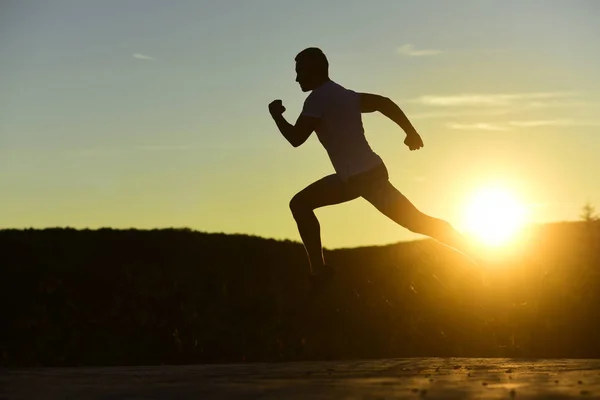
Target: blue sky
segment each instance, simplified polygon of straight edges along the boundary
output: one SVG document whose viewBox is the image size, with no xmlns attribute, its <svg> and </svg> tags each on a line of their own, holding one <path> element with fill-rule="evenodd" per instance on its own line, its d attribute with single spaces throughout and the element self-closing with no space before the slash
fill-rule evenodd
<svg viewBox="0 0 600 400">
<path fill-rule="evenodd" d="M 397 101 L 425 139 L 424 149 L 410 153 L 402 144 L 403 132 L 382 116 L 369 115 L 363 118 L 369 142 L 387 163 L 392 182 L 422 210 L 461 226 L 461 207 L 471 191 L 487 182 L 504 182 L 529 204 L 537 222 L 577 219 L 586 200 L 600 206 L 600 192 L 595 171 L 600 170 L 600 94 L 600 24 L 600 1 L 495 1 L 491 0 L 423 1 L 293 1 L 279 0 L 168 1 L 6 0 L 0 3 L 0 182 L 2 197 L 0 227 L 56 226 L 93 227 L 103 226 L 144 228 L 182 226 L 205 231 L 249 233 L 268 237 L 300 239 L 288 209 L 289 198 L 311 182 L 333 171 L 315 136 L 295 150 L 280 136 L 267 111 L 268 102 L 280 97 L 287 108 L 286 117 L 295 120 L 305 96 L 294 81 L 294 55 L 307 46 L 319 46 L 329 55 L 332 79 L 354 90 L 380 93 Z M 316 211 L 322 223 L 324 245 L 334 247 L 387 243 L 416 237 L 383 217 L 361 199 L 351 203 Z"/>
</svg>

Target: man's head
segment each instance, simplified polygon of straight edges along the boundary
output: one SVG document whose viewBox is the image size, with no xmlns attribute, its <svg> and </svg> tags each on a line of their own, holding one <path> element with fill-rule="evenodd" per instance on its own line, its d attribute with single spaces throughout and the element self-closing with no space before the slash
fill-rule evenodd
<svg viewBox="0 0 600 400">
<path fill-rule="evenodd" d="M 296 80 L 300 85 L 301 89 L 305 92 L 310 91 L 321 85 L 329 79 L 328 71 L 329 67 L 328 60 L 322 51 L 318 48 L 314 47 L 310 47 L 305 49 L 298 54 L 295 59 L 296 63 Z"/>
</svg>

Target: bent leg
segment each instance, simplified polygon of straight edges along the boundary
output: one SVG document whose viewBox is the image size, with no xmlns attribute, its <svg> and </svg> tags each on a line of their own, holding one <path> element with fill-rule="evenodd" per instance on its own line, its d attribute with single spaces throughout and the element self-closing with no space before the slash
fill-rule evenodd
<svg viewBox="0 0 600 400">
<path fill-rule="evenodd" d="M 308 255 L 311 271 L 312 273 L 324 267 L 324 260 L 322 252 L 322 247 L 319 222 L 314 213 L 315 209 L 322 207 L 342 203 L 355 199 L 360 195 L 354 190 L 353 190 L 336 175 L 329 175 L 313 183 L 295 195 L 290 202 L 290 209 L 297 224 L 300 235 Z"/>
<path fill-rule="evenodd" d="M 361 195 L 381 212 L 388 217 L 397 223 L 413 232 L 428 236 L 442 243 L 455 249 L 476 261 L 470 243 L 446 221 L 426 215 L 420 211 L 401 193 L 387 180 L 380 180 L 361 192 Z"/>
</svg>

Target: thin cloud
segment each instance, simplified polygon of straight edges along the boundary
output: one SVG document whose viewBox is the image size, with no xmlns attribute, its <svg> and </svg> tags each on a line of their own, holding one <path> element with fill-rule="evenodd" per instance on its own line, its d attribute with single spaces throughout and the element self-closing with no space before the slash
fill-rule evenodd
<svg viewBox="0 0 600 400">
<path fill-rule="evenodd" d="M 191 149 L 195 146 L 189 145 L 141 145 L 136 147 L 140 150 L 147 151 L 186 151 Z"/>
<path fill-rule="evenodd" d="M 508 128 L 493 124 L 487 123 L 475 123 L 469 124 L 453 123 L 449 123 L 447 126 L 452 129 L 461 130 L 475 130 L 498 131 L 504 131 L 509 130 Z"/>
<path fill-rule="evenodd" d="M 534 109 L 549 108 L 600 108 L 600 102 L 596 102 L 584 100 L 568 99 L 564 100 L 544 101 L 533 101 L 524 105 L 528 108 Z"/>
<path fill-rule="evenodd" d="M 504 115 L 511 113 L 511 110 L 507 109 L 478 109 L 480 110 L 460 111 L 434 111 L 428 112 L 414 113 L 410 115 L 410 119 L 419 119 L 423 120 L 428 119 L 440 119 L 462 117 L 484 117 Z"/>
<path fill-rule="evenodd" d="M 440 55 L 438 54 L 444 53 L 440 50 L 436 49 L 426 49 L 416 50 L 412 44 L 406 44 L 401 46 L 396 49 L 397 53 L 406 56 L 415 57 Z"/>
<path fill-rule="evenodd" d="M 450 123 L 446 125 L 451 129 L 464 130 L 475 130 L 498 131 L 508 131 L 514 128 L 526 128 L 549 127 L 598 126 L 600 126 L 600 121 L 591 121 L 568 119 L 554 119 L 550 120 L 517 120 L 509 121 L 503 125 L 488 123 Z"/>
<path fill-rule="evenodd" d="M 570 119 L 555 119 L 551 120 L 532 120 L 510 121 L 509 124 L 513 126 L 520 127 L 538 127 L 559 126 L 563 127 L 572 126 L 600 126 L 600 121 L 581 121 Z"/>
<path fill-rule="evenodd" d="M 508 106 L 517 102 L 532 100 L 549 99 L 569 97 L 576 95 L 576 93 L 570 92 L 538 92 L 536 93 L 495 94 L 469 94 L 447 95 L 424 95 L 411 100 L 411 102 L 430 106 L 440 106 L 444 107 L 451 106 Z"/>
<path fill-rule="evenodd" d="M 82 157 L 90 158 L 101 157 L 112 157 L 121 155 L 122 149 L 117 148 L 103 147 L 96 147 L 94 148 L 86 148 L 70 150 L 69 153 L 75 156 Z"/>
<path fill-rule="evenodd" d="M 140 60 L 155 60 L 155 58 L 151 56 L 139 53 L 136 53 L 132 54 L 133 57 Z"/>
<path fill-rule="evenodd" d="M 196 147 L 193 145 L 187 145 L 168 144 L 164 145 L 144 145 L 121 147 L 99 147 L 78 149 L 70 151 L 71 154 L 82 157 L 114 157 L 129 154 L 133 151 L 147 151 L 151 152 L 174 151 L 186 151 Z"/>
</svg>

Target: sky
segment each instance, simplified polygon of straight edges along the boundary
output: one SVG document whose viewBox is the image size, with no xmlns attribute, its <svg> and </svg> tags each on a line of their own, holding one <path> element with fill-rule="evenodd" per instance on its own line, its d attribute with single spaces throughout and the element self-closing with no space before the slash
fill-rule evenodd
<svg viewBox="0 0 600 400">
<path fill-rule="evenodd" d="M 500 184 L 517 193 L 530 210 L 533 223 L 577 220 L 586 201 L 600 206 L 600 112 L 600 1 L 591 0 L 411 0 L 303 0 L 222 0 L 218 1 L 186 0 L 0 0 L 0 228 L 53 227 L 97 228 L 149 228 L 184 227 L 207 232 L 241 233 L 279 239 L 300 240 L 288 203 L 295 193 L 334 170 L 315 134 L 302 146 L 294 149 L 279 133 L 268 112 L 268 103 L 282 98 L 288 120 L 295 121 L 306 96 L 295 83 L 294 56 L 305 47 L 320 46 L 329 59 L 331 79 L 352 90 L 385 95 L 399 104 L 423 138 L 426 147 L 413 153 L 403 145 L 404 132 L 380 113 L 363 116 L 367 140 L 388 166 L 391 182 L 422 211 L 461 228 L 463 208 L 472 192 L 483 185 Z M 325 247 L 333 248 L 375 245 L 420 238 L 384 217 L 362 198 L 351 202 L 317 210 Z"/>
</svg>

